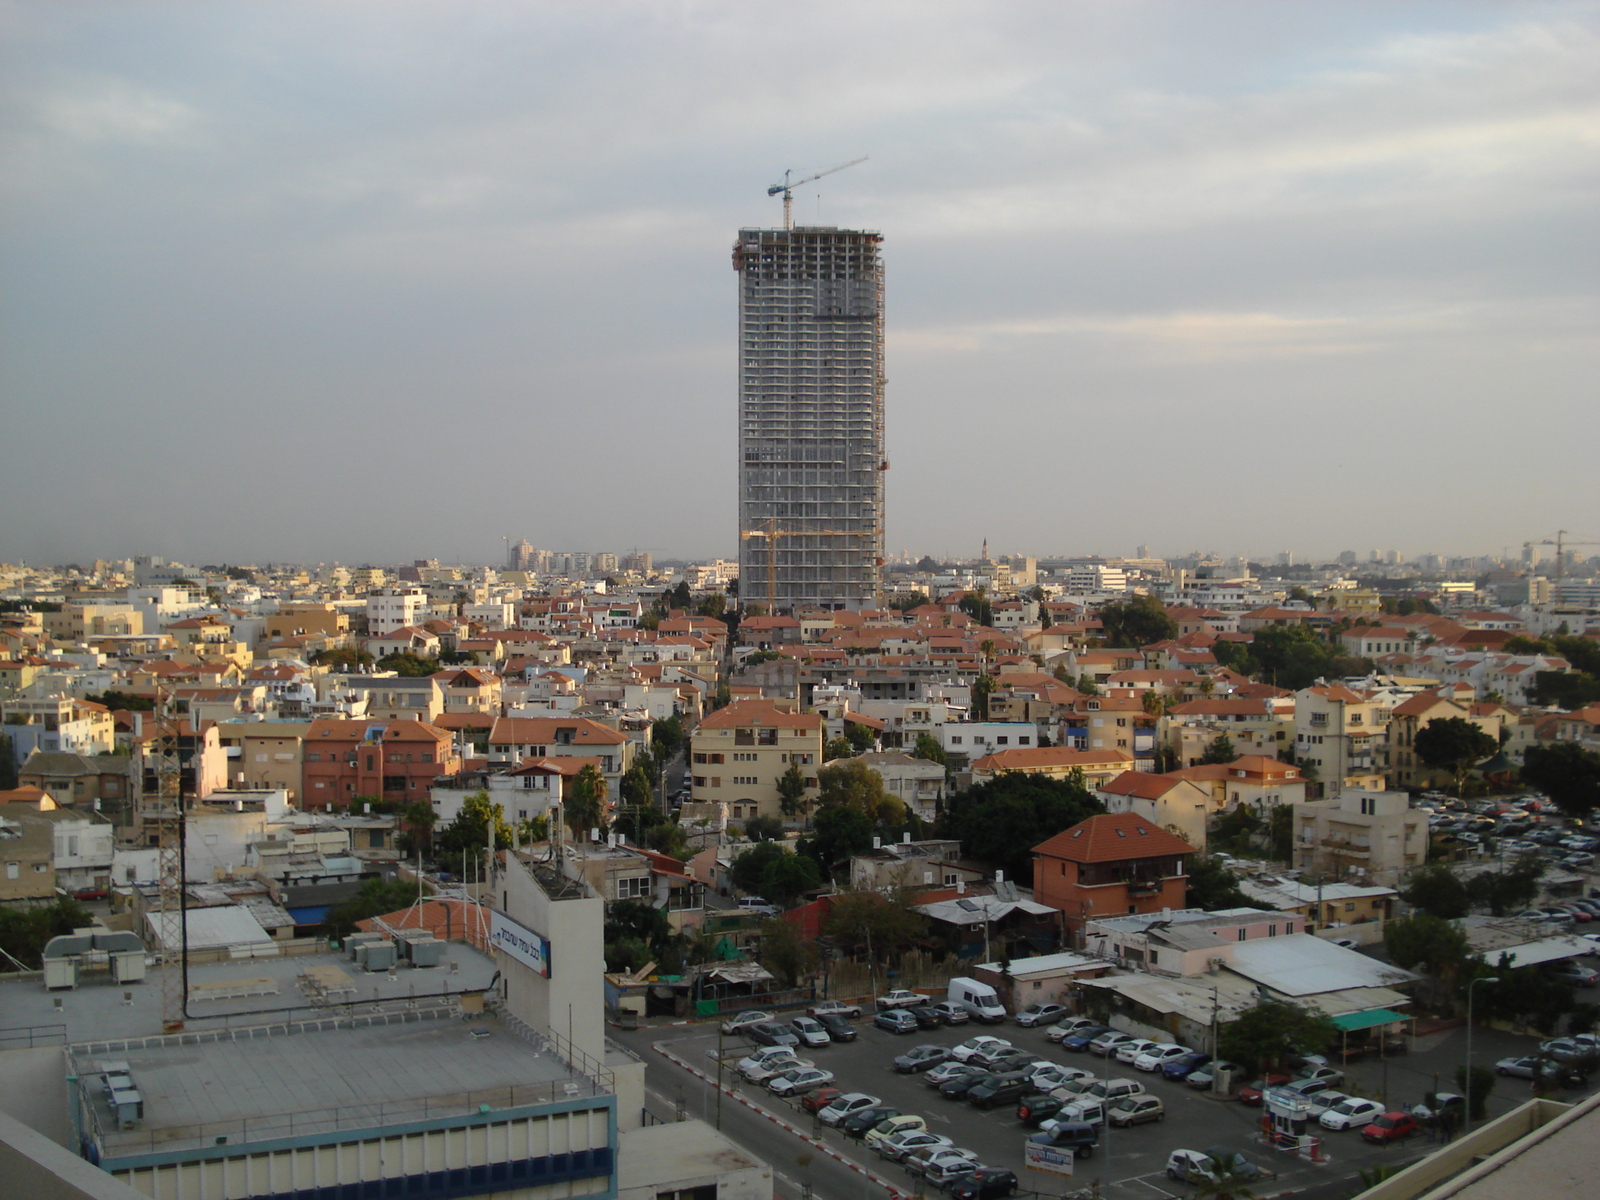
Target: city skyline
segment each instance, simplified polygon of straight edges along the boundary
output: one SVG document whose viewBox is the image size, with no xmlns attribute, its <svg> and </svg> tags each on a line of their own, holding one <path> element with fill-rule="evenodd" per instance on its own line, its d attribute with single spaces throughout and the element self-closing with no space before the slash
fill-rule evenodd
<svg viewBox="0 0 1600 1200">
<path fill-rule="evenodd" d="M 781 223 L 768 185 L 869 154 L 870 161 L 796 190 L 795 221 L 882 231 L 895 292 L 887 310 L 887 547 L 942 557 L 1002 552 L 1180 556 L 1198 545 L 1269 560 L 1286 548 L 1312 559 L 1400 543 L 1454 558 L 1502 553 L 1565 528 L 1581 538 L 1600 498 L 1590 459 L 1600 436 L 1594 240 L 1600 5 L 1549 1 L 1506 6 L 1448 4 L 819 5 L 779 43 L 747 6 L 354 6 L 9 5 L 0 115 L 11 168 L 0 182 L 0 354 L 5 360 L 0 561 L 69 562 L 144 552 L 187 561 L 498 561 L 507 534 L 544 546 L 649 547 L 660 557 L 736 558 L 738 369 L 725 258 L 730 230 Z"/>
</svg>

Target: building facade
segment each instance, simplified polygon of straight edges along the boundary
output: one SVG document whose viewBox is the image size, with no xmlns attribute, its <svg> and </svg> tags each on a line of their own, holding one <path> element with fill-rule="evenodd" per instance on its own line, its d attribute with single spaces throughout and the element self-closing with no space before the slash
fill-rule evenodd
<svg viewBox="0 0 1600 1200">
<path fill-rule="evenodd" d="M 791 765 L 798 766 L 805 783 L 804 803 L 813 805 L 817 796 L 817 772 L 822 764 L 823 722 L 819 715 L 787 712 L 768 700 L 742 700 L 718 710 L 703 720 L 691 738 L 691 777 L 693 801 L 727 804 L 730 816 L 741 820 L 759 816 L 781 818 L 778 784 Z"/>
<path fill-rule="evenodd" d="M 884 276 L 877 233 L 804 226 L 785 230 L 741 229 L 732 260 L 740 276 L 739 319 L 740 572 L 742 601 L 763 605 L 770 614 L 807 607 L 860 610 L 876 607 L 883 559 L 884 445 Z"/>
</svg>

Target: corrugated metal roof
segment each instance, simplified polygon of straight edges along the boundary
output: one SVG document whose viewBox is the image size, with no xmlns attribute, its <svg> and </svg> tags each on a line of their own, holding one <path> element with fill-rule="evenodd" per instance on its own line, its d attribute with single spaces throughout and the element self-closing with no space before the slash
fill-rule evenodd
<svg viewBox="0 0 1600 1200">
<path fill-rule="evenodd" d="M 1390 987 L 1419 980 L 1415 974 L 1307 934 L 1294 934 L 1236 943 L 1229 969 L 1257 983 L 1287 996 L 1305 996 L 1362 987 Z"/>
<path fill-rule="evenodd" d="M 176 951 L 180 946 L 179 919 L 182 914 L 187 916 L 188 948 L 192 950 L 262 944 L 273 945 L 273 940 L 248 909 L 235 905 L 188 910 L 187 914 L 158 912 L 147 913 L 147 920 L 157 942 L 167 950 Z"/>
</svg>

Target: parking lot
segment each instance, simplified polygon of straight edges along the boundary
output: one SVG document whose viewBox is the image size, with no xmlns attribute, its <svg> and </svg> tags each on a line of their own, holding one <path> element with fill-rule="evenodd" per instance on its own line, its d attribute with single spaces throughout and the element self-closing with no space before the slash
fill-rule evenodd
<svg viewBox="0 0 1600 1200">
<path fill-rule="evenodd" d="M 1369 1145 L 1355 1132 L 1321 1131 L 1324 1162 L 1317 1163 L 1267 1148 L 1256 1131 L 1261 1111 L 1094 1055 L 1067 1052 L 1047 1040 L 1044 1030 L 1005 1025 L 944 1027 L 898 1036 L 874 1027 L 869 1014 L 857 1023 L 858 1040 L 798 1052 L 835 1075 L 838 1089 L 870 1093 L 899 1111 L 923 1115 L 930 1129 L 975 1152 L 984 1163 L 1016 1170 L 1023 1189 L 1051 1195 L 1096 1183 L 1111 1200 L 1188 1196 L 1193 1188 L 1166 1178 L 1165 1167 L 1171 1150 L 1221 1147 L 1239 1152 L 1277 1176 L 1266 1184 L 1274 1195 L 1336 1182 L 1376 1163 L 1408 1163 L 1431 1148 L 1424 1136 L 1390 1148 Z M 961 1101 L 944 1100 L 917 1075 L 895 1073 L 892 1058 L 924 1042 L 950 1047 L 978 1033 L 1003 1037 L 1022 1050 L 1093 1071 L 1100 1077 L 1134 1078 L 1165 1104 L 1164 1120 L 1125 1129 L 1101 1130 L 1101 1143 L 1091 1158 L 1077 1163 L 1074 1180 L 1024 1169 L 1022 1146 L 1031 1130 L 1016 1120 L 1014 1103 L 983 1111 Z M 1448 1075 L 1463 1050 L 1461 1029 L 1418 1039 L 1416 1052 L 1382 1062 L 1354 1063 L 1343 1091 L 1385 1101 L 1390 1107 L 1411 1105 L 1436 1086 L 1449 1087 Z M 763 1086 L 742 1081 L 732 1064 L 754 1047 L 741 1037 L 724 1037 L 725 1081 L 749 1101 L 816 1135 L 829 1145 L 905 1191 L 915 1191 L 921 1181 L 805 1113 L 797 1101 L 776 1098 Z M 714 1026 L 672 1028 L 669 1035 L 675 1053 L 714 1072 L 719 1037 Z M 1480 1029 L 1476 1034 L 1477 1061 L 1487 1064 L 1504 1055 L 1525 1052 L 1535 1040 Z M 1528 1098 L 1523 1081 L 1503 1079 L 1489 1105 L 1493 1116 Z"/>
</svg>

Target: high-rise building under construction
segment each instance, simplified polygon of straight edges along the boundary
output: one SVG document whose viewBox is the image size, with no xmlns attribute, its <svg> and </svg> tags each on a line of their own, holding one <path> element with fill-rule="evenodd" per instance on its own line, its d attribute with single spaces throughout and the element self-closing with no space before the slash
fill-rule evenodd
<svg viewBox="0 0 1600 1200">
<path fill-rule="evenodd" d="M 732 261 L 740 276 L 739 321 L 740 593 L 743 604 L 761 604 L 770 614 L 812 607 L 858 610 L 877 606 L 883 557 L 884 481 L 884 278 L 878 233 L 822 227 L 741 230 Z"/>
</svg>

